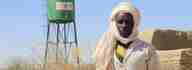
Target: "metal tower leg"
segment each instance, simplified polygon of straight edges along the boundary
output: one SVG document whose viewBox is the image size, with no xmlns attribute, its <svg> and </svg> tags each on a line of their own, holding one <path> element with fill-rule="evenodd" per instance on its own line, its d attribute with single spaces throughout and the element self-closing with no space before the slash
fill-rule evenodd
<svg viewBox="0 0 192 70">
<path fill-rule="evenodd" d="M 48 45 L 49 37 L 50 33 L 49 35 L 50 31 L 50 24 L 48 22 L 47 31 L 46 44 L 46 45 L 45 51 L 44 62 L 43 66 L 44 70 L 46 70 L 47 59 L 48 53 Z"/>
<path fill-rule="evenodd" d="M 56 39 L 56 64 L 58 64 L 58 54 L 59 44 L 60 40 L 59 42 L 60 38 L 59 40 L 60 28 L 60 24 L 57 24 L 57 29 L 56 36 L 57 34 Z"/>
<path fill-rule="evenodd" d="M 78 47 L 77 33 L 76 23 L 77 22 L 73 21 L 74 33 L 75 41 L 75 45 L 77 49 Z M 80 60 L 78 59 L 80 59 L 78 55 L 77 57 L 77 64 L 81 63 L 80 62 Z"/>
</svg>

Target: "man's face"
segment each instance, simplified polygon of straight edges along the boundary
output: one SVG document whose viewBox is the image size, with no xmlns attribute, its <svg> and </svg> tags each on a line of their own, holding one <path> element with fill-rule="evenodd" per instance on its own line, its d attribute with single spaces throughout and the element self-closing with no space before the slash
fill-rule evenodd
<svg viewBox="0 0 192 70">
<path fill-rule="evenodd" d="M 122 36 L 124 38 L 128 38 L 132 32 L 133 31 L 134 23 L 133 17 L 132 14 L 131 14 L 127 12 L 121 12 L 117 14 L 115 19 L 117 28 L 120 34 L 120 36 Z"/>
</svg>

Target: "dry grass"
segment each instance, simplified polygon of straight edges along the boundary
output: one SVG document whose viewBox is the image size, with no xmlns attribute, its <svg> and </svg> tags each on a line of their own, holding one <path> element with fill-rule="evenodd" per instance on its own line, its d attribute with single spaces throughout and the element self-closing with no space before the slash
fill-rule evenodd
<svg viewBox="0 0 192 70">
<path fill-rule="evenodd" d="M 95 64 L 47 64 L 46 66 L 46 70 L 96 70 Z M 11 67 L 7 70 L 44 70 L 43 64 L 17 64 L 17 65 Z"/>
</svg>

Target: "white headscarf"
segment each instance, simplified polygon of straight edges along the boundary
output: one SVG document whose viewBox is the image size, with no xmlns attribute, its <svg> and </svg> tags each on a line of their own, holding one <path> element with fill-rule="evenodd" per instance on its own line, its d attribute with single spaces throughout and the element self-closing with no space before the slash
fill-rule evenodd
<svg viewBox="0 0 192 70">
<path fill-rule="evenodd" d="M 139 32 L 138 31 L 138 27 L 140 20 L 140 15 L 138 10 L 129 2 L 122 2 L 118 4 L 118 5 L 113 8 L 112 13 L 110 17 L 109 23 L 110 23 L 109 33 L 110 32 L 111 32 L 114 38 L 120 41 L 121 42 L 126 44 L 127 43 L 131 41 L 136 39 Z M 114 19 L 115 19 L 115 16 L 121 11 L 127 12 L 133 15 L 134 23 L 134 25 L 133 30 L 131 34 L 128 38 L 124 38 L 120 36 L 119 31 L 117 29 L 116 23 Z"/>
</svg>

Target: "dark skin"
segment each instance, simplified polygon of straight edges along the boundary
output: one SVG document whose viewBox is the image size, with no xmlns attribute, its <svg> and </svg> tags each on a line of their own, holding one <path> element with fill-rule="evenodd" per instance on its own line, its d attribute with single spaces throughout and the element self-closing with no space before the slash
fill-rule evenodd
<svg viewBox="0 0 192 70">
<path fill-rule="evenodd" d="M 128 38 L 131 34 L 133 30 L 134 24 L 134 22 L 132 14 L 127 12 L 119 12 L 115 17 L 116 25 L 118 30 L 120 34 L 120 36 L 122 36 L 124 38 Z"/>
</svg>

